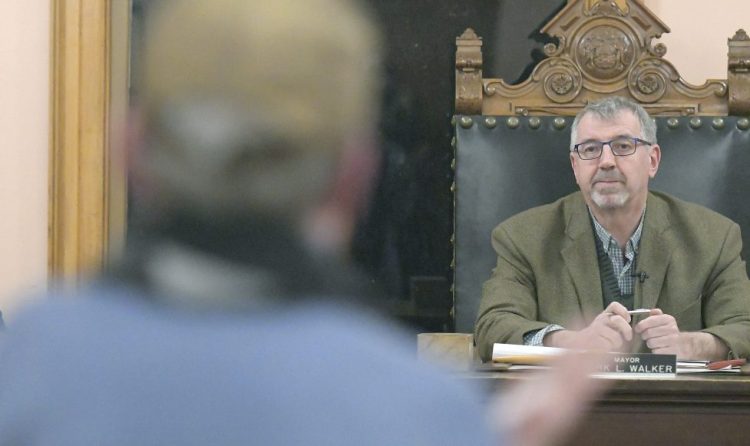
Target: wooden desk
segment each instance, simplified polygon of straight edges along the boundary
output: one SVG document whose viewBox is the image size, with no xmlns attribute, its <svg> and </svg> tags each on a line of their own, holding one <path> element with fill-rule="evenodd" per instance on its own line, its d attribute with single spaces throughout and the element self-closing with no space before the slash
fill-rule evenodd
<svg viewBox="0 0 750 446">
<path fill-rule="evenodd" d="M 635 445 L 639 446 L 656 445 L 750 445 L 750 376 L 720 374 L 694 375 L 679 375 L 673 379 L 629 379 L 613 380 L 611 388 L 594 406 L 571 438 L 569 445 Z M 511 382 L 528 378 L 536 372 L 468 372 L 463 375 L 470 380 L 475 380 L 495 391 Z"/>
</svg>

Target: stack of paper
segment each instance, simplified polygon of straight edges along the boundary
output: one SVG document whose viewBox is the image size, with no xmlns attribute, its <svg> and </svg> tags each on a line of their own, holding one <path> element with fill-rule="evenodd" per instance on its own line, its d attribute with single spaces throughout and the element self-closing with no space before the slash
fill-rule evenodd
<svg viewBox="0 0 750 446">
<path fill-rule="evenodd" d="M 498 363 L 526 364 L 527 365 L 540 365 L 548 363 L 553 358 L 561 354 L 567 350 L 564 349 L 551 347 L 518 345 L 514 344 L 506 344 L 496 343 L 493 347 L 492 361 Z"/>
</svg>

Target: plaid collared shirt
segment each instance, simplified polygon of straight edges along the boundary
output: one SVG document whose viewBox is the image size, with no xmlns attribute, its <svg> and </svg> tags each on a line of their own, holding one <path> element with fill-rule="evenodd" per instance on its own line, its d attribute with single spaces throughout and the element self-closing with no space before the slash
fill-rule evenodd
<svg viewBox="0 0 750 446">
<path fill-rule="evenodd" d="M 633 275 L 634 271 L 631 272 L 638 249 L 643 226 L 644 212 L 637 227 L 626 244 L 624 254 L 618 243 L 608 231 L 600 224 L 589 210 L 594 226 L 596 234 L 604 249 L 607 253 L 611 261 L 614 273 L 618 280 L 619 289 L 621 294 L 625 295 L 633 293 L 635 278 Z"/>
<path fill-rule="evenodd" d="M 631 272 L 638 249 L 642 231 L 645 212 L 642 215 L 639 224 L 629 239 L 626 245 L 624 254 L 618 243 L 610 233 L 598 222 L 589 209 L 589 213 L 593 222 L 596 235 L 607 253 L 612 263 L 614 273 L 618 280 L 619 289 L 621 294 L 632 294 L 635 281 L 634 272 Z M 561 326 L 556 324 L 551 324 L 539 330 L 529 332 L 524 335 L 524 345 L 542 346 L 545 335 L 552 332 L 565 329 Z"/>
</svg>

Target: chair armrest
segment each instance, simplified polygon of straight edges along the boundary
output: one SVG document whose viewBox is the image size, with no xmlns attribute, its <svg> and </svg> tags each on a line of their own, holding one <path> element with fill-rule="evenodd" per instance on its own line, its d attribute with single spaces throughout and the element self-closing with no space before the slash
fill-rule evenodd
<svg viewBox="0 0 750 446">
<path fill-rule="evenodd" d="M 468 370 L 481 363 L 474 345 L 473 338 L 473 334 L 467 333 L 420 333 L 417 337 L 417 353 L 419 360 L 429 362 L 454 370 Z"/>
</svg>

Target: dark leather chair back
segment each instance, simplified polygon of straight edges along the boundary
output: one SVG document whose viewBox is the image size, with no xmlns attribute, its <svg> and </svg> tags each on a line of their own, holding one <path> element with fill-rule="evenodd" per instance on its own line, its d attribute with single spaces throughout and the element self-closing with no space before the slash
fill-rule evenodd
<svg viewBox="0 0 750 446">
<path fill-rule="evenodd" d="M 472 332 L 481 295 L 482 284 L 489 276 L 497 259 L 490 243 L 491 230 L 501 221 L 528 208 L 551 202 L 577 189 L 568 157 L 571 118 L 463 116 L 457 118 L 455 165 L 455 238 L 454 307 L 456 332 Z M 731 117 L 657 118 L 658 141 L 662 151 L 661 165 L 656 177 L 651 183 L 651 189 L 670 193 L 680 198 L 706 206 L 732 219 L 741 226 L 743 238 L 743 258 L 747 260 L 750 252 L 750 177 L 747 171 L 750 166 L 750 133 L 748 120 Z"/>
</svg>

